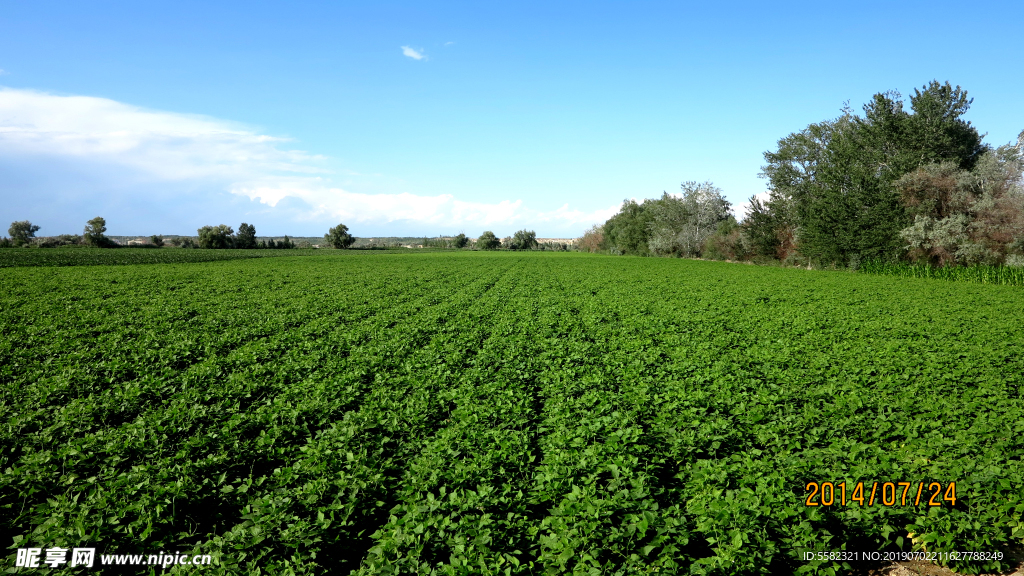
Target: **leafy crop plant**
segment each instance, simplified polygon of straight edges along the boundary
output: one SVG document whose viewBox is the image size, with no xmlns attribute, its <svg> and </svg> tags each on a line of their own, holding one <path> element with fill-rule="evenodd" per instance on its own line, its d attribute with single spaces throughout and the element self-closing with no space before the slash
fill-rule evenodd
<svg viewBox="0 0 1024 576">
<path fill-rule="evenodd" d="M 1024 540 L 1024 402 L 1021 398 L 1024 294 L 1017 287 L 679 260 L 542 252 L 335 253 L 308 256 L 144 265 L 0 268 L 0 423 L 0 529 L 13 567 L 17 548 L 95 547 L 99 553 L 189 552 L 214 555 L 208 574 L 840 574 L 855 564 L 815 552 L 1008 551 Z M 941 561 L 963 571 L 1006 569 L 1007 559 L 945 556 Z M 901 499 L 885 485 L 912 484 L 911 497 Z M 115 566 L 97 566 L 88 573 L 118 573 Z"/>
</svg>

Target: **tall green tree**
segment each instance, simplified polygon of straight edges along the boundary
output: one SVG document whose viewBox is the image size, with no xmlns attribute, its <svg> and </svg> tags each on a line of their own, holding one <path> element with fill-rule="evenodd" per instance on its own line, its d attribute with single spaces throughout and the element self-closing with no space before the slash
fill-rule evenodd
<svg viewBox="0 0 1024 576">
<path fill-rule="evenodd" d="M 83 238 L 86 244 L 96 247 L 111 245 L 111 242 L 105 237 L 106 227 L 105 219 L 98 216 L 88 221 L 83 233 Z"/>
<path fill-rule="evenodd" d="M 800 251 L 814 260 L 845 265 L 865 258 L 894 257 L 900 249 L 898 233 L 907 223 L 907 215 L 892 185 L 894 175 L 898 174 L 891 160 L 902 152 L 897 142 L 900 126 L 906 120 L 901 107 L 887 95 L 880 94 L 865 108 L 866 118 L 840 119 L 827 145 L 815 175 L 816 185 L 809 188 L 809 193 L 798 198 L 796 204 L 798 218 Z M 894 137 L 886 140 L 884 134 L 889 134 Z"/>
<path fill-rule="evenodd" d="M 340 222 L 337 226 L 330 228 L 328 233 L 324 237 L 335 249 L 347 249 L 355 242 L 355 238 L 349 234 L 349 230 L 347 226 Z"/>
<path fill-rule="evenodd" d="M 33 224 L 27 220 L 17 221 L 11 223 L 8 232 L 12 241 L 15 246 L 23 246 L 28 244 L 40 228 L 39 226 Z"/>
<path fill-rule="evenodd" d="M 607 220 L 604 226 L 603 248 L 608 250 L 614 254 L 639 255 L 649 255 L 650 251 L 648 245 L 651 234 L 651 224 L 653 217 L 650 207 L 651 200 L 646 200 L 642 205 L 631 199 L 626 199 L 618 213 Z"/>
<path fill-rule="evenodd" d="M 863 108 L 863 115 L 856 115 L 847 107 L 839 118 L 811 125 L 780 140 L 777 150 L 766 153 L 762 175 L 768 179 L 778 210 L 792 208 L 793 228 L 801 253 L 819 261 L 846 264 L 862 258 L 893 258 L 901 254 L 902 243 L 898 232 L 909 224 L 909 216 L 894 185 L 899 178 L 923 165 L 938 162 L 951 162 L 964 169 L 972 167 L 987 149 L 974 127 L 962 119 L 971 102 L 962 88 L 933 81 L 910 97 L 911 111 L 906 111 L 900 95 L 895 92 L 878 93 Z M 786 215 L 772 215 L 779 222 L 786 222 Z"/>
<path fill-rule="evenodd" d="M 781 232 L 784 226 L 777 211 L 773 210 L 770 204 L 771 200 L 763 201 L 755 195 L 748 200 L 749 207 L 743 221 L 742 228 L 750 243 L 751 250 L 756 256 L 777 257 L 781 259 L 779 252 L 782 245 Z"/>
<path fill-rule="evenodd" d="M 236 248 L 252 249 L 257 247 L 256 234 L 255 226 L 243 222 L 239 227 L 234 243 Z"/>
<path fill-rule="evenodd" d="M 969 109 L 973 101 L 960 86 L 952 87 L 949 82 L 941 84 L 933 80 L 909 97 L 913 113 L 906 121 L 904 148 L 908 157 L 900 167 L 901 176 L 921 166 L 934 163 L 953 162 L 962 170 L 973 170 L 978 160 L 991 148 L 983 143 L 983 137 L 969 121 L 965 121 L 962 117 Z"/>
<path fill-rule="evenodd" d="M 461 233 L 454 237 L 453 242 L 453 246 L 460 249 L 466 247 L 469 241 L 468 237 L 463 233 Z"/>
</svg>

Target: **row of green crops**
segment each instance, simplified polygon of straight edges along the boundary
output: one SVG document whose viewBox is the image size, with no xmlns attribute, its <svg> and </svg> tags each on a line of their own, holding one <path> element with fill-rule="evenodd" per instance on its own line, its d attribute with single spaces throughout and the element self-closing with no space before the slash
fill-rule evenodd
<svg viewBox="0 0 1024 576">
<path fill-rule="evenodd" d="M 316 254 L 318 251 L 312 249 L 296 250 L 225 249 L 213 250 L 209 249 L 141 248 L 104 248 L 64 247 L 60 248 L 16 248 L 0 250 L 0 268 L 35 266 L 79 266 L 157 264 L 185 263 Z"/>
<path fill-rule="evenodd" d="M 1024 295 L 1015 288 L 669 259 L 647 259 L 559 253 L 337 253 L 330 255 L 145 266 L 0 269 L 0 532 L 12 567 L 17 547 L 94 547 L 106 553 L 190 552 L 214 555 L 210 574 L 585 574 L 670 573 L 717 574 L 840 573 L 842 561 L 803 559 L 807 551 L 1004 551 L 1024 541 L 1024 403 L 1021 398 Z M 806 506 L 808 482 L 957 482 L 956 505 Z M 1006 568 L 1006 561 L 954 562 L 962 570 Z"/>
<path fill-rule="evenodd" d="M 871 274 L 894 276 L 902 278 L 927 278 L 1000 285 L 1024 286 L 1024 267 L 994 266 L 983 265 L 963 266 L 948 266 L 942 267 L 923 264 L 911 264 L 903 262 L 873 261 L 866 262 L 860 266 L 859 271 Z"/>
</svg>

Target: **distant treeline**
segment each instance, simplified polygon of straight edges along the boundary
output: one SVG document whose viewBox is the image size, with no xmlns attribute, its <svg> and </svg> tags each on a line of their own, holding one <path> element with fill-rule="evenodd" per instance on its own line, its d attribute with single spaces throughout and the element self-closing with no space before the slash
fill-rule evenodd
<svg viewBox="0 0 1024 576">
<path fill-rule="evenodd" d="M 127 246 L 141 248 L 161 248 L 165 247 L 211 249 L 279 249 L 312 248 L 357 249 L 371 250 L 409 248 L 504 250 L 548 250 L 565 251 L 573 249 L 572 242 L 537 241 L 535 231 L 521 230 L 501 240 L 490 231 L 485 231 L 474 241 L 461 232 L 454 236 L 416 237 L 355 238 L 343 223 L 329 229 L 320 242 L 312 243 L 319 238 L 257 237 L 255 226 L 244 222 L 240 224 L 237 232 L 230 226 L 223 224 L 198 228 L 196 236 L 154 235 L 147 237 L 111 237 L 106 235 L 106 220 L 100 216 L 88 221 L 82 235 L 66 234 L 48 237 L 35 237 L 40 227 L 26 220 L 13 222 L 9 229 L 10 238 L 0 238 L 0 247 L 28 247 L 47 248 L 85 246 L 111 248 Z"/>
<path fill-rule="evenodd" d="M 994 148 L 984 143 L 977 129 L 962 118 L 972 102 L 961 88 L 933 81 L 909 97 L 909 112 L 897 92 L 877 93 L 858 115 L 847 105 L 838 118 L 814 123 L 779 140 L 777 149 L 766 152 L 761 176 L 768 181 L 768 198 L 751 197 L 747 216 L 738 224 L 720 190 L 710 183 L 683 183 L 681 195 L 668 195 L 638 203 L 627 199 L 618 213 L 602 225 L 591 228 L 578 242 L 581 250 L 640 255 L 670 255 L 724 259 L 766 261 L 858 268 L 861 262 L 904 262 L 942 266 L 955 265 L 1024 266 L 1024 160 L 1024 131 L 1015 142 Z"/>
<path fill-rule="evenodd" d="M 230 248 L 245 249 L 286 249 L 315 247 L 306 238 L 297 242 L 286 235 L 282 238 L 257 238 L 255 226 L 242 222 L 237 233 L 228 225 L 204 226 L 197 230 L 197 236 L 172 236 L 154 235 L 147 237 L 111 237 L 106 235 L 106 220 L 100 216 L 88 221 L 82 235 L 65 234 L 47 237 L 34 237 L 40 227 L 26 220 L 13 222 L 9 229 L 10 238 L 0 238 L 0 247 L 27 247 L 50 248 L 84 246 L 106 248 L 114 248 L 127 246 L 142 248 L 160 248 L 164 247 L 220 249 Z"/>
</svg>

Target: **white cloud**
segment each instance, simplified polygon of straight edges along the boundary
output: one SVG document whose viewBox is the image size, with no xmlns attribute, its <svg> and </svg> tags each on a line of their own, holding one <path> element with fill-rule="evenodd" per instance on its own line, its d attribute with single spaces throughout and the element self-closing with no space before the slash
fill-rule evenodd
<svg viewBox="0 0 1024 576">
<path fill-rule="evenodd" d="M 232 191 L 273 207 L 286 198 L 298 198 L 311 208 L 304 216 L 309 219 L 328 219 L 367 223 L 407 222 L 428 225 L 453 227 L 466 226 L 549 226 L 553 228 L 576 227 L 603 222 L 619 210 L 617 205 L 589 212 L 573 209 L 566 204 L 555 210 L 546 212 L 525 206 L 521 200 L 505 200 L 495 203 L 471 202 L 457 199 L 452 195 L 423 196 L 406 193 L 390 194 L 368 194 L 351 192 L 331 186 L 321 181 L 314 182 L 306 179 L 297 181 L 257 182 L 232 186 Z"/>
<path fill-rule="evenodd" d="M 278 146 L 288 140 L 260 134 L 243 126 L 207 117 L 150 110 L 103 98 L 80 96 L 59 96 L 34 91 L 0 88 L 0 152 L 10 155 L 45 155 L 73 157 L 129 166 L 163 180 L 180 180 L 198 178 L 232 180 L 257 174 L 325 172 L 315 165 L 320 158 L 297 150 L 283 150 Z"/>
<path fill-rule="evenodd" d="M 456 43 L 453 41 L 448 41 L 443 44 L 443 46 L 448 46 L 453 45 Z"/>
<path fill-rule="evenodd" d="M 448 194 L 430 196 L 402 193 L 370 194 L 345 190 L 332 183 L 327 158 L 288 148 L 289 139 L 266 135 L 246 126 L 214 118 L 146 109 L 103 98 L 80 96 L 62 96 L 27 90 L 0 88 L 0 160 L 18 168 L 20 180 L 41 183 L 52 177 L 52 167 L 70 164 L 91 166 L 100 176 L 92 194 L 102 194 L 109 203 L 112 194 L 125 194 L 124 203 L 134 202 L 138 193 L 124 182 L 150 182 L 153 188 L 188 191 L 207 190 L 230 193 L 232 198 L 254 200 L 282 220 L 314 221 L 325 220 L 375 224 L 400 223 L 409 235 L 421 233 L 424 227 L 438 228 L 523 226 L 537 228 L 542 235 L 553 229 L 582 228 L 605 220 L 617 211 L 618 206 L 587 212 L 564 205 L 550 212 L 525 206 L 521 200 L 502 200 L 492 203 L 467 201 Z M 172 193 L 170 201 L 182 201 L 187 194 L 175 198 Z M 162 212 L 159 204 L 146 210 Z M 354 172 L 343 169 L 338 172 L 347 176 Z M 75 198 L 88 203 L 90 198 Z"/>
<path fill-rule="evenodd" d="M 0 70 L 0 75 L 3 75 L 8 74 L 5 70 L 1 69 Z"/>
<path fill-rule="evenodd" d="M 416 50 L 408 46 L 402 46 L 402 53 L 406 56 L 412 58 L 416 60 L 422 60 L 427 59 L 426 55 L 423 53 L 423 49 Z"/>
<path fill-rule="evenodd" d="M 589 225 L 597 223 L 603 223 L 619 211 L 620 207 L 617 203 L 609 207 L 588 212 L 581 211 L 577 209 L 570 209 L 569 204 L 565 204 L 561 207 L 551 212 L 538 212 L 532 220 L 542 222 L 555 222 L 576 225 L 580 224 Z"/>
</svg>

